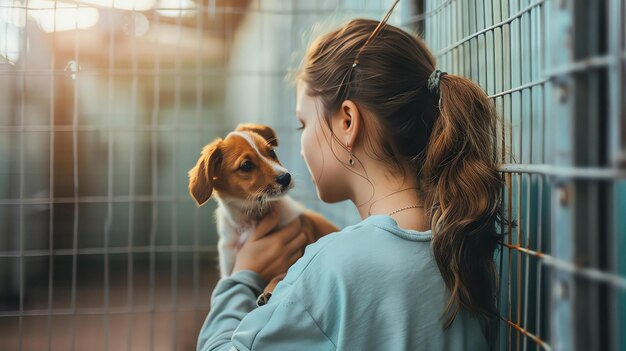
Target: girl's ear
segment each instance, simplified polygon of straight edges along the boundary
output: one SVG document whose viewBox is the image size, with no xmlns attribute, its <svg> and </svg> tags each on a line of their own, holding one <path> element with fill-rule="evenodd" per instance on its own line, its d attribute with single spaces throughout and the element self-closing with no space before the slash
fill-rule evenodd
<svg viewBox="0 0 626 351">
<path fill-rule="evenodd" d="M 360 129 L 361 120 L 362 116 L 356 104 L 350 100 L 345 100 L 342 104 L 339 113 L 339 130 L 340 136 L 343 140 L 344 144 L 349 147 L 353 147 L 358 136 Z"/>
</svg>

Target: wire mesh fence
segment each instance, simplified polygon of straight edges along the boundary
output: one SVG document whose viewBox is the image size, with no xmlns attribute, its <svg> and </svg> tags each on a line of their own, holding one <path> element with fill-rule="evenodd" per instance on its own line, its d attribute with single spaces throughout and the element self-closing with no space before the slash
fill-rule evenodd
<svg viewBox="0 0 626 351">
<path fill-rule="evenodd" d="M 392 1 L 305 1 L 241 0 L 25 1 L 0 0 L 0 173 L 0 349 L 191 349 L 209 306 L 210 294 L 217 280 L 213 203 L 198 209 L 187 193 L 187 174 L 204 144 L 225 134 L 241 121 L 273 124 L 279 135 L 278 155 L 296 177 L 294 197 L 342 226 L 359 220 L 348 204 L 323 205 L 318 201 L 299 153 L 299 138 L 293 116 L 295 95 L 284 79 L 307 43 L 302 39 L 313 25 L 358 16 L 380 19 Z M 572 350 L 617 349 L 625 347 L 626 337 L 619 333 L 626 317 L 626 261 L 618 254 L 626 249 L 626 176 L 626 133 L 624 87 L 626 6 L 623 0 L 596 1 L 403 0 L 389 22 L 422 33 L 444 71 L 467 76 L 481 85 L 493 100 L 505 122 L 497 141 L 503 148 L 504 212 L 519 225 L 508 228 L 498 255 L 500 327 L 498 349 Z"/>
</svg>

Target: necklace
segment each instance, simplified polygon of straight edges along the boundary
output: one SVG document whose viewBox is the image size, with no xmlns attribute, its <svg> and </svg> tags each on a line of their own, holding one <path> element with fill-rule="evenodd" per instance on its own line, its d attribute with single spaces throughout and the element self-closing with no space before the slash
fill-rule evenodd
<svg viewBox="0 0 626 351">
<path fill-rule="evenodd" d="M 414 208 L 423 208 L 423 206 L 421 205 L 411 205 L 393 211 L 388 214 L 390 216 L 391 216 L 396 213 L 409 209 Z"/>
<path fill-rule="evenodd" d="M 372 215 L 371 214 L 371 209 L 374 204 L 380 200 L 384 199 L 390 196 L 400 192 L 412 189 L 417 189 L 413 187 L 411 188 L 407 188 L 396 191 L 393 192 L 379 199 L 378 199 L 371 203 L 368 209 L 368 216 Z M 406 209 L 411 208 L 413 207 L 407 207 L 409 208 L 404 208 Z M 392 214 L 394 213 L 396 212 L 392 212 Z M 403 208 L 402 210 L 404 210 Z"/>
</svg>

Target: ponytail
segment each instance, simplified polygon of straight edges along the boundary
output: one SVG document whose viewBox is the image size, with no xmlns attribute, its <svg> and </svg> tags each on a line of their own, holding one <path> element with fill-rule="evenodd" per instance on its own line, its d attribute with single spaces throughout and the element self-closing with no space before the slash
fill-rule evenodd
<svg viewBox="0 0 626 351">
<path fill-rule="evenodd" d="M 478 85 L 465 78 L 454 75 L 445 75 L 440 78 L 440 90 L 439 115 L 435 120 L 423 160 L 420 181 L 425 194 L 424 203 L 433 233 L 433 253 L 444 281 L 451 295 L 444 310 L 445 328 L 450 327 L 462 307 L 474 314 L 491 319 L 495 314 L 495 292 L 496 278 L 493 254 L 500 237 L 496 230 L 496 223 L 501 221 L 501 193 L 502 179 L 498 171 L 496 135 L 498 124 L 498 118 L 493 103 Z"/>
</svg>

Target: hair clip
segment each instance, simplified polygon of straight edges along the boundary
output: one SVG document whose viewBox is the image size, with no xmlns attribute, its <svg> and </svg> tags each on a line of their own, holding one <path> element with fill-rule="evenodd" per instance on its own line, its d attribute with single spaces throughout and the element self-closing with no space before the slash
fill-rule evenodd
<svg viewBox="0 0 626 351">
<path fill-rule="evenodd" d="M 364 48 L 371 42 L 376 35 L 380 32 L 387 22 L 390 16 L 393 11 L 399 0 L 395 0 L 391 7 L 386 14 L 373 31 L 359 50 L 356 55 L 352 65 L 347 75 L 348 76 L 346 86 L 350 84 L 352 76 L 353 69 L 359 64 L 359 57 Z M 345 84 L 341 84 L 340 87 L 344 85 Z"/>
<path fill-rule="evenodd" d="M 395 0 L 391 7 L 386 14 L 383 19 L 382 19 L 363 45 L 358 51 L 356 56 L 352 67 L 354 68 L 358 63 L 358 58 L 360 55 L 362 51 L 370 42 L 382 29 L 386 24 L 392 12 L 399 1 L 400 0 Z"/>
</svg>

